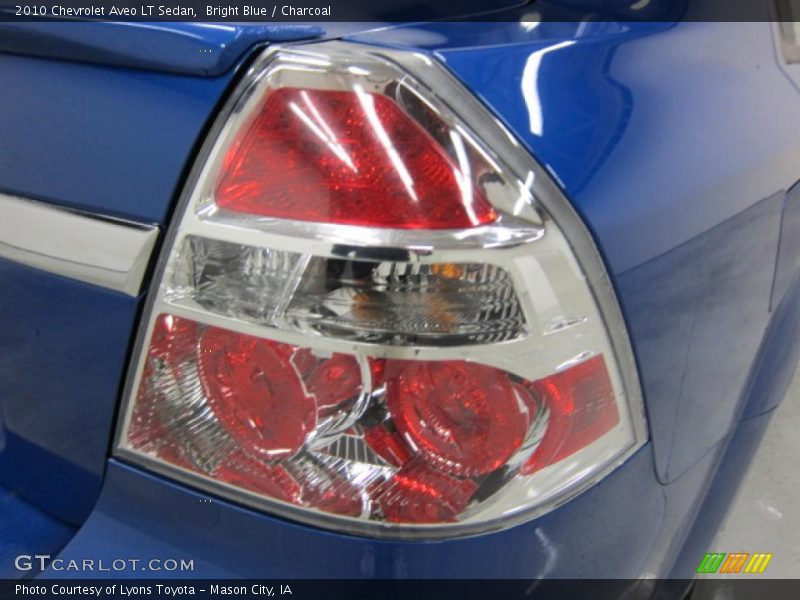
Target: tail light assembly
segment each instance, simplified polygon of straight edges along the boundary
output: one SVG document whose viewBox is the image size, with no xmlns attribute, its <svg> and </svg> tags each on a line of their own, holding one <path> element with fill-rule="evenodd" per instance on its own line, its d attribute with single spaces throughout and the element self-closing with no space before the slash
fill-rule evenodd
<svg viewBox="0 0 800 600">
<path fill-rule="evenodd" d="M 129 379 L 115 451 L 119 457 L 200 489 L 280 516 L 348 533 L 384 537 L 434 538 L 472 534 L 505 527 L 551 510 L 604 477 L 642 444 L 646 436 L 640 392 L 628 338 L 606 274 L 588 233 L 549 177 L 494 117 L 439 64 L 426 55 L 339 42 L 267 49 L 252 65 L 213 129 L 188 184 L 169 235 L 145 311 Z"/>
</svg>

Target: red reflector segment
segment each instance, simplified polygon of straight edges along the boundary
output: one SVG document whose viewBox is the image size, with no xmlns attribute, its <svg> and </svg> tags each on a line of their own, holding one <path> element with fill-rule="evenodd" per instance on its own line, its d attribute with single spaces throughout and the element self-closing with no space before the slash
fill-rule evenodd
<svg viewBox="0 0 800 600">
<path fill-rule="evenodd" d="M 303 376 L 308 392 L 314 396 L 320 410 L 335 408 L 359 394 L 361 387 L 361 375 L 358 363 L 352 356 L 337 354 L 327 359 L 315 358 L 309 349 L 299 349 L 294 356 L 294 365 L 302 365 L 300 372 Z"/>
<path fill-rule="evenodd" d="M 316 407 L 313 399 L 307 395 L 287 354 L 289 346 L 209 326 L 201 335 L 199 343 L 199 377 L 210 406 L 219 421 L 244 450 L 274 460 L 295 454 L 303 444 L 306 437 L 316 426 Z"/>
<path fill-rule="evenodd" d="M 466 507 L 479 485 L 471 479 L 459 479 L 432 469 L 421 463 L 414 463 L 403 467 L 373 493 L 373 497 L 387 521 L 398 523 L 434 523 L 453 522 Z"/>
<path fill-rule="evenodd" d="M 181 360 L 189 357 L 195 353 L 197 338 L 197 323 L 190 320 L 177 318 L 170 315 L 162 315 L 155 325 L 152 336 L 150 352 L 161 359 L 169 362 L 174 368 Z"/>
<path fill-rule="evenodd" d="M 487 366 L 457 361 L 423 362 L 414 361 L 387 361 L 385 375 L 387 383 L 387 403 L 397 430 L 433 464 L 445 471 L 460 475 L 476 475 L 488 473 L 503 465 L 521 446 L 532 419 L 528 404 L 520 401 L 516 390 L 505 372 Z"/>
<path fill-rule="evenodd" d="M 390 431 L 388 425 L 382 424 L 374 426 L 365 427 L 364 434 L 364 440 L 370 447 L 374 451 L 385 461 L 392 466 L 400 466 L 411 460 L 413 455 L 411 450 L 396 431 Z"/>
<path fill-rule="evenodd" d="M 439 144 L 388 97 L 371 93 L 291 88 L 280 88 L 269 93 L 252 121 L 236 138 L 226 154 L 216 188 L 216 202 L 219 207 L 232 211 L 271 217 L 331 223 L 409 229 L 467 228 L 496 221 L 496 213 L 481 191 L 475 185 L 469 164 L 458 166 Z"/>
<path fill-rule="evenodd" d="M 303 456 L 298 456 L 292 462 L 290 467 L 297 476 L 303 487 L 303 494 L 302 498 L 304 504 L 326 512 L 350 516 L 360 516 L 364 511 L 364 490 L 335 466 L 330 464 L 325 464 L 328 460 L 321 461 Z"/>
<path fill-rule="evenodd" d="M 243 453 L 235 453 L 220 464 L 215 471 L 216 478 L 225 483 L 291 503 L 300 504 L 302 489 L 299 484 L 283 466 L 267 464 Z"/>
<path fill-rule="evenodd" d="M 526 386 L 541 397 L 550 410 L 548 426 L 541 443 L 522 469 L 522 474 L 529 474 L 562 460 L 595 441 L 616 426 L 620 419 L 613 389 L 603 357 L 596 356 L 569 369 Z"/>
</svg>

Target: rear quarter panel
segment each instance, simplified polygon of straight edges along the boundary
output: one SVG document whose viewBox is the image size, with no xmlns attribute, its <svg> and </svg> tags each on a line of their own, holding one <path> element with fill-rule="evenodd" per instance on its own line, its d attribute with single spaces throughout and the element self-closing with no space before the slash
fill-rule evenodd
<svg viewBox="0 0 800 600">
<path fill-rule="evenodd" d="M 663 482 L 675 481 L 729 435 L 743 409 L 745 387 L 770 318 L 770 301 L 786 191 L 800 178 L 800 96 L 776 50 L 773 23 L 546 23 L 530 28 L 520 23 L 459 25 L 408 30 L 370 41 L 400 45 L 420 44 L 435 52 L 487 104 L 554 175 L 589 226 L 611 272 L 631 334 L 645 394 L 658 475 Z"/>
<path fill-rule="evenodd" d="M 168 75 L 154 72 L 0 54 L 0 140 L 0 192 L 148 223 L 164 224 L 194 147 L 233 73 L 211 78 Z M 0 485 L 8 486 L 57 517 L 78 525 L 90 513 L 100 488 L 127 358 L 141 300 L 0 259 L 0 395 L 5 443 L 0 443 Z"/>
</svg>

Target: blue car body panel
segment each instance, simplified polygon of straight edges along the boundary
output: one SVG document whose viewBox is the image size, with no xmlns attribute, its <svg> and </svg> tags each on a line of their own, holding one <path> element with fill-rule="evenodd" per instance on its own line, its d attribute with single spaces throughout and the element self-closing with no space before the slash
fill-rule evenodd
<svg viewBox="0 0 800 600">
<path fill-rule="evenodd" d="M 164 223 L 193 149 L 232 76 L 232 71 L 217 77 L 184 77 L 141 70 L 116 68 L 0 54 L 0 81 L 4 81 L 4 92 L 0 97 L 0 174 L 0 191 L 11 193 L 104 214 L 152 223 Z"/>
<path fill-rule="evenodd" d="M 75 528 L 61 522 L 26 500 L 10 489 L 0 485 L 0 558 L 0 579 L 13 578 L 19 575 L 15 568 L 15 558 L 22 554 L 53 554 L 62 548 L 74 535 Z"/>
<path fill-rule="evenodd" d="M 584 496 L 551 514 L 516 528 L 481 536 L 438 542 L 382 541 L 327 532 L 251 512 L 222 501 L 200 502 L 207 497 L 112 461 L 98 507 L 61 556 L 66 559 L 87 556 L 161 556 L 196 561 L 195 572 L 171 573 L 179 577 L 246 578 L 341 578 L 450 577 L 467 578 L 568 576 L 573 569 L 589 577 L 603 577 L 610 572 L 621 578 L 634 577 L 642 569 L 659 529 L 665 499 L 654 479 L 650 446 L 645 446 L 627 464 Z M 592 551 L 587 553 L 586 527 L 593 526 Z M 153 574 L 130 570 L 118 576 L 143 577 Z M 50 576 L 77 576 L 73 573 L 51 571 Z M 629 549 L 630 554 L 615 551 L 620 546 Z M 638 498 L 634 504 L 625 500 L 632 497 Z"/>
<path fill-rule="evenodd" d="M 283 42 L 320 37 L 327 30 L 312 24 L 287 25 L 283 24 L 226 25 L 211 23 L 157 23 L 113 22 L 99 23 L 83 22 L 46 22 L 36 23 L 0 22 L 0 51 L 17 54 L 123 67 L 199 76 L 219 76 L 229 71 L 252 46 L 269 42 Z"/>
<path fill-rule="evenodd" d="M 413 48 L 437 56 L 490 108 L 553 175 L 586 222 L 604 256 L 628 324 L 642 380 L 652 441 L 597 486 L 543 517 L 505 531 L 445 542 L 377 541 L 301 526 L 220 501 L 199 502 L 203 495 L 113 460 L 108 463 L 98 503 L 63 553 L 65 557 L 165 556 L 195 559 L 197 570 L 188 576 L 373 577 L 634 577 L 646 574 L 687 576 L 706 546 L 740 475 L 730 464 L 747 462 L 785 390 L 800 354 L 800 303 L 797 188 L 786 194 L 800 176 L 800 98 L 793 71 L 780 61 L 770 23 L 544 23 L 531 27 L 509 22 L 417 25 L 351 36 L 351 40 Z M 0 78 L 14 83 L 0 98 L 0 189 L 57 203 L 164 225 L 193 151 L 234 75 L 233 67 L 188 66 L 193 76 L 0 55 Z M 6 423 L 6 445 L 0 444 L 0 480 L 60 517 L 81 523 L 97 497 L 140 299 L 126 298 L 9 263 L 0 263 L 0 281 L 16 293 L 0 295 L 0 402 Z M 49 497 L 46 483 L 24 482 L 25 464 L 40 452 L 58 465 L 72 465 L 84 471 L 92 493 L 66 489 Z M 40 437 L 31 423 L 60 413 L 67 423 Z M 82 449 L 77 424 L 90 422 L 100 432 Z M 177 70 L 154 62 L 136 66 Z M 98 26 L 96 48 L 106 43 Z M 255 36 L 242 49 L 264 41 Z M 4 350 L 17 343 L 14 357 Z"/>
<path fill-rule="evenodd" d="M 60 519 L 78 525 L 88 516 L 99 492 L 110 442 L 122 374 L 128 354 L 138 300 L 115 292 L 106 291 L 87 284 L 58 277 L 0 259 L 0 278 L 2 282 L 0 344 L 0 396 L 4 425 L 4 444 L 0 444 L 0 484 L 11 488 Z"/>
<path fill-rule="evenodd" d="M 429 26 L 413 31 L 361 38 L 392 45 L 419 44 L 436 53 L 509 127 L 554 175 L 589 226 L 612 274 L 632 336 L 646 398 L 659 478 L 672 482 L 726 437 L 741 411 L 740 398 L 770 315 L 770 294 L 778 249 L 784 193 L 800 178 L 800 96 L 777 58 L 771 23 L 593 24 L 545 24 L 530 31 L 501 24 Z"/>
<path fill-rule="evenodd" d="M 8 85 L 0 103 L 0 191 L 109 215 L 163 224 L 198 140 L 232 76 L 232 72 L 216 78 L 192 78 L 138 70 L 115 68 L 0 54 L 0 78 Z M 0 321 L 0 393 L 6 442 L 0 450 L 0 484 L 8 485 L 61 519 L 77 525 L 85 519 L 97 498 L 108 453 L 120 389 L 141 299 L 136 299 L 0 259 Z"/>
</svg>

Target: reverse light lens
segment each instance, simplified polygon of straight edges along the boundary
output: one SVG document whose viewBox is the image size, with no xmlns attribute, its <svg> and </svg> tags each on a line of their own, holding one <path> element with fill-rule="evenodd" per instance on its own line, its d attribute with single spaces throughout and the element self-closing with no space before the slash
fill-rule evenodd
<svg viewBox="0 0 800 600">
<path fill-rule="evenodd" d="M 433 138 L 389 97 L 368 92 L 360 88 L 349 91 L 290 88 L 271 90 L 262 102 L 253 121 L 232 144 L 226 155 L 215 195 L 217 205 L 222 209 L 256 215 L 296 220 L 396 228 L 451 229 L 469 227 L 494 222 L 497 214 L 472 179 L 468 164 L 458 165 Z"/>
<path fill-rule="evenodd" d="M 264 326 L 314 332 L 332 337 L 393 345 L 419 344 L 424 345 L 482 344 L 513 339 L 524 335 L 525 320 L 511 280 L 505 270 L 493 265 L 473 263 L 449 264 L 417 264 L 334 259 L 188 236 L 185 241 L 174 275 L 169 297 L 172 302 L 186 306 L 199 305 L 208 311 Z"/>
<path fill-rule="evenodd" d="M 289 518 L 347 532 L 376 536 L 427 538 L 477 533 L 509 526 L 558 506 L 602 478 L 644 442 L 642 407 L 630 347 L 603 265 L 584 227 L 545 173 L 482 106 L 438 65 L 422 55 L 338 42 L 270 49 L 256 62 L 216 124 L 176 216 L 146 309 L 116 448 L 119 457 L 229 499 Z"/>
<path fill-rule="evenodd" d="M 522 469 L 522 473 L 529 474 L 564 459 L 614 428 L 620 419 L 611 382 L 602 356 L 596 356 L 572 368 L 534 383 L 531 390 L 545 401 L 550 411 L 548 428 L 540 445 Z"/>
</svg>

